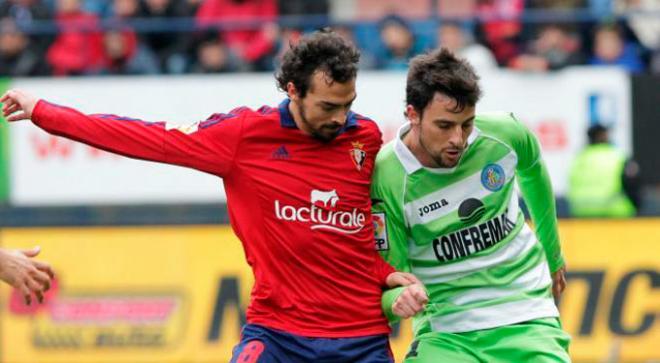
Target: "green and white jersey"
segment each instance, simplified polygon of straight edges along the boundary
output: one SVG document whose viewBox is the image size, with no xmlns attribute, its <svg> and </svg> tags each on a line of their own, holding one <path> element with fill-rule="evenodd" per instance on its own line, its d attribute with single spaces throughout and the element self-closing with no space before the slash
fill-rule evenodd
<svg viewBox="0 0 660 363">
<path fill-rule="evenodd" d="M 547 171 L 540 156 L 540 147 L 533 134 L 508 113 L 477 115 L 473 132 L 468 140 L 468 145 L 456 168 L 425 168 L 401 140 L 411 126 L 407 124 L 400 129 L 398 137 L 383 148 L 377 158 L 372 190 L 373 212 L 377 247 L 386 260 L 398 270 L 412 272 L 422 280 L 429 293 L 429 304 L 424 312 L 415 318 L 414 324 L 416 335 L 430 331 L 447 332 L 465 332 L 486 329 L 544 317 L 555 317 L 559 314 L 552 298 L 550 270 L 555 271 L 563 265 L 558 239 L 554 201 Z M 537 227 L 535 234 L 526 223 L 518 204 L 518 195 L 513 183 L 516 178 Z"/>
</svg>

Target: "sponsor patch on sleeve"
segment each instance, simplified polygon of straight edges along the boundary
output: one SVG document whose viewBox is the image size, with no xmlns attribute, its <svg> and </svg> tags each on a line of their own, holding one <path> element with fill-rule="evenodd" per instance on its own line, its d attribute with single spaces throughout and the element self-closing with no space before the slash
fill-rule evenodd
<svg viewBox="0 0 660 363">
<path fill-rule="evenodd" d="M 373 213 L 372 215 L 374 227 L 375 239 L 375 247 L 377 251 L 384 251 L 389 250 L 389 244 L 387 232 L 386 218 L 386 214 L 383 212 L 379 212 L 377 213 Z"/>
<path fill-rule="evenodd" d="M 191 134 L 197 132 L 199 128 L 199 122 L 197 122 L 192 124 L 186 125 L 178 125 L 170 123 L 167 123 L 165 127 L 167 131 L 173 130 L 177 130 L 185 134 Z"/>
</svg>

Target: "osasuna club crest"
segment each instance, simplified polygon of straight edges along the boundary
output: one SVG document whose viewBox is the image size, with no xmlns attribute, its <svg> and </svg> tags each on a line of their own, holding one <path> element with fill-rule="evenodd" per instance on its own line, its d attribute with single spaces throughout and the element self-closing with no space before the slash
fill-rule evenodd
<svg viewBox="0 0 660 363">
<path fill-rule="evenodd" d="M 351 142 L 353 148 L 349 152 L 352 160 L 358 171 L 361 171 L 362 168 L 366 159 L 366 152 L 363 150 L 364 144 L 357 142 Z"/>
</svg>

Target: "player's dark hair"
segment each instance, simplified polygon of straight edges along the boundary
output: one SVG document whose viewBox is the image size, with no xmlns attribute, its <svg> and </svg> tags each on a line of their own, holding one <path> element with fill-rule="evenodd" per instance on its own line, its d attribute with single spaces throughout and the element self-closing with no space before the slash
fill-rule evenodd
<svg viewBox="0 0 660 363">
<path fill-rule="evenodd" d="M 449 50 L 444 48 L 414 57 L 410 62 L 406 88 L 406 103 L 411 106 L 421 115 L 426 107 L 432 100 L 436 91 L 456 100 L 456 107 L 451 111 L 462 112 L 467 106 L 474 107 L 481 96 L 481 90 L 478 83 L 479 78 L 474 69 L 468 62 L 457 57 Z"/>
<path fill-rule="evenodd" d="M 281 67 L 275 76 L 280 89 L 285 92 L 288 82 L 293 82 L 300 97 L 304 97 L 309 89 L 313 73 L 319 70 L 325 72 L 333 81 L 344 83 L 356 77 L 360 55 L 357 49 L 337 34 L 329 30 L 323 29 L 303 38 L 296 44 L 291 44 L 291 49 L 284 54 Z"/>
</svg>

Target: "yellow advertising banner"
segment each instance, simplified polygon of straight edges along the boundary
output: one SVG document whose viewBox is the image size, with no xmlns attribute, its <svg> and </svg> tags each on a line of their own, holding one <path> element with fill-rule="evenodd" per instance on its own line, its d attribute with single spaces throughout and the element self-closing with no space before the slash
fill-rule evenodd
<svg viewBox="0 0 660 363">
<path fill-rule="evenodd" d="M 252 277 L 239 242 L 228 227 L 131 227 L 127 228 L 97 228 L 9 229 L 0 231 L 0 242 L 3 247 L 24 248 L 39 244 L 43 251 L 41 258 L 50 262 L 57 272 L 57 285 L 49 292 L 45 305 L 26 307 L 15 292 L 3 285 L 0 289 L 0 363 L 54 363 L 229 362 L 233 345 L 238 341 L 252 283 Z M 560 225 L 565 254 L 569 264 L 568 287 L 560 305 L 564 326 L 572 336 L 571 355 L 575 362 L 644 362 L 660 358 L 660 252 L 660 220 L 642 220 L 628 221 L 562 221 Z M 395 330 L 392 346 L 399 363 L 411 341 L 410 325 L 406 323 Z"/>
</svg>

